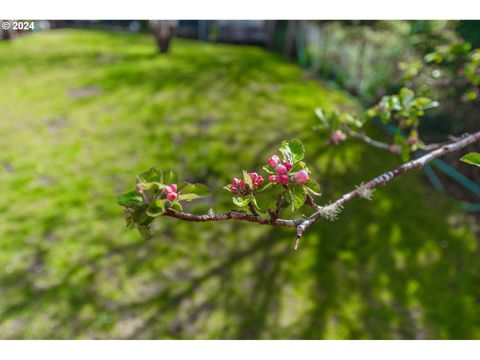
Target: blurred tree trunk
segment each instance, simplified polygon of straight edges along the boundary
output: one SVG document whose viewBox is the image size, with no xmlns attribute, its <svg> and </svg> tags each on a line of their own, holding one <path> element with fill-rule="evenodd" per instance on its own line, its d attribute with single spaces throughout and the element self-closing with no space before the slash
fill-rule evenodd
<svg viewBox="0 0 480 360">
<path fill-rule="evenodd" d="M 287 27 L 285 43 L 284 48 L 284 56 L 289 59 L 296 59 L 296 37 L 295 37 L 297 29 L 298 21 L 296 20 L 290 20 L 288 21 L 287 22 Z"/>
<path fill-rule="evenodd" d="M 178 21 L 172 20 L 150 20 L 149 22 L 151 30 L 155 39 L 158 48 L 161 53 L 167 53 L 169 49 L 171 38 L 173 37 Z"/>
<path fill-rule="evenodd" d="M 275 20 L 267 20 L 266 23 L 266 36 L 267 38 L 266 43 L 266 47 L 271 50 L 275 49 L 274 48 L 274 42 L 276 26 L 277 21 Z"/>
</svg>

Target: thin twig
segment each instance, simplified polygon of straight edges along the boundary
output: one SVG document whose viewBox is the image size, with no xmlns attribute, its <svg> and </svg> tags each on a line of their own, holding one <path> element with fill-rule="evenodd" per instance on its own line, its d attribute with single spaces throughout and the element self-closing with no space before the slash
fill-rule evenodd
<svg viewBox="0 0 480 360">
<path fill-rule="evenodd" d="M 352 130 L 349 126 L 345 125 L 343 125 L 343 129 L 352 137 L 358 138 L 359 139 L 371 146 L 392 152 L 397 154 L 401 153 L 401 149 L 398 145 L 385 143 L 374 139 L 368 136 L 364 133 L 359 132 Z"/>
<path fill-rule="evenodd" d="M 358 132 L 352 129 L 347 125 L 343 124 L 342 127 L 350 136 L 361 140 L 367 144 L 372 146 L 378 148 L 394 153 L 399 154 L 402 152 L 400 146 L 396 144 L 391 144 L 379 141 L 372 138 L 368 136 L 363 132 Z M 460 138 L 450 135 L 449 140 L 441 143 L 420 144 L 419 147 L 420 150 L 431 151 L 439 148 L 443 146 L 447 145 L 453 141 L 459 140 Z"/>
</svg>

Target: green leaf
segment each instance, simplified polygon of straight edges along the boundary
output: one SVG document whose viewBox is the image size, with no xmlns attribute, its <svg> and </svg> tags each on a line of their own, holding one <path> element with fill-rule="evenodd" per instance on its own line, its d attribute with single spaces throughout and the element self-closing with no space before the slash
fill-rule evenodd
<svg viewBox="0 0 480 360">
<path fill-rule="evenodd" d="M 380 117 L 383 123 L 386 123 L 390 121 L 391 119 L 391 113 L 387 111 L 380 113 Z"/>
<path fill-rule="evenodd" d="M 273 183 L 269 182 L 265 182 L 261 187 L 256 189 L 256 193 L 258 193 L 262 192 L 266 190 L 272 186 L 273 186 Z"/>
<path fill-rule="evenodd" d="M 256 192 L 255 199 L 258 205 L 262 209 L 275 209 L 276 205 L 276 201 L 279 196 L 286 190 L 279 184 L 273 184 L 269 183 L 268 191 Z"/>
<path fill-rule="evenodd" d="M 294 173 L 299 171 L 305 168 L 306 165 L 305 162 L 301 161 L 297 163 L 292 167 L 291 172 Z"/>
<path fill-rule="evenodd" d="M 142 195 L 135 191 L 131 191 L 126 193 L 125 193 L 118 196 L 117 199 L 118 204 L 122 206 L 140 206 L 144 204 L 144 200 Z"/>
<path fill-rule="evenodd" d="M 250 187 L 251 190 L 253 188 L 253 184 L 251 179 L 250 176 L 249 176 L 247 171 L 243 170 L 243 178 L 244 182 Z"/>
<path fill-rule="evenodd" d="M 470 90 L 465 93 L 465 95 L 466 99 L 470 101 L 475 100 L 477 97 L 477 93 L 475 91 L 471 90 Z"/>
<path fill-rule="evenodd" d="M 296 163 L 302 160 L 304 156 L 305 150 L 303 143 L 300 140 L 296 139 L 292 139 L 288 144 L 289 148 L 290 146 L 290 151 L 292 155 L 292 159 L 293 163 Z"/>
<path fill-rule="evenodd" d="M 174 171 L 168 170 L 170 171 L 165 171 L 162 173 L 163 177 L 163 184 L 170 184 L 174 183 L 175 185 L 178 181 L 178 177 L 177 175 Z"/>
<path fill-rule="evenodd" d="M 147 225 L 151 223 L 154 219 L 153 217 L 148 216 L 145 212 L 146 206 L 142 206 L 144 207 L 138 208 L 133 212 L 131 216 L 132 220 L 135 224 Z"/>
<path fill-rule="evenodd" d="M 402 101 L 402 105 L 405 107 L 409 107 L 415 96 L 415 93 L 410 89 L 406 88 L 402 88 L 399 94 Z"/>
<path fill-rule="evenodd" d="M 282 154 L 284 158 L 283 160 L 285 161 L 289 160 L 288 161 L 292 159 L 292 156 L 290 148 L 287 141 L 283 141 L 279 150 Z"/>
<path fill-rule="evenodd" d="M 273 168 L 268 165 L 264 165 L 263 168 L 264 171 L 270 174 L 275 174 L 274 170 L 273 169 Z"/>
<path fill-rule="evenodd" d="M 439 63 L 443 61 L 443 57 L 440 53 L 436 52 L 434 52 L 427 54 L 424 58 L 426 63 L 432 62 Z"/>
<path fill-rule="evenodd" d="M 183 189 L 187 187 L 187 186 L 191 184 L 187 182 L 182 182 L 177 185 L 177 193 L 183 192 L 182 191 Z"/>
<path fill-rule="evenodd" d="M 209 194 L 209 192 L 208 187 L 202 184 L 188 184 L 180 191 L 179 192 L 178 200 L 190 201 L 196 199 L 210 195 Z"/>
<path fill-rule="evenodd" d="M 281 146 L 279 150 L 283 155 L 285 160 L 291 161 L 294 165 L 297 162 L 302 160 L 304 155 L 305 150 L 304 147 L 303 143 L 299 140 L 298 139 L 294 139 L 287 142 L 288 141 L 283 141 Z"/>
<path fill-rule="evenodd" d="M 183 207 L 182 206 L 178 201 L 175 201 L 170 204 L 169 208 L 178 212 L 182 212 L 183 211 Z"/>
<path fill-rule="evenodd" d="M 480 153 L 477 153 L 473 152 L 463 156 L 460 160 L 466 163 L 477 166 L 480 166 Z"/>
<path fill-rule="evenodd" d="M 152 167 L 147 171 L 140 174 L 137 178 L 137 179 L 140 183 L 142 179 L 144 183 L 145 182 L 162 182 L 162 172 L 157 169 Z"/>
<path fill-rule="evenodd" d="M 152 217 L 157 217 L 165 213 L 165 203 L 166 201 L 161 199 L 157 199 L 149 205 L 146 211 L 146 214 Z"/>
<path fill-rule="evenodd" d="M 137 229 L 144 240 L 150 240 L 153 236 L 153 234 L 152 234 L 149 226 L 141 225 L 137 225 Z"/>
<path fill-rule="evenodd" d="M 322 108 L 319 107 L 315 109 L 315 113 L 317 117 L 320 121 L 320 125 L 318 126 L 322 129 L 325 129 L 329 127 L 329 122 Z"/>
<path fill-rule="evenodd" d="M 260 209 L 257 203 L 256 199 L 252 194 L 250 197 L 250 201 L 253 205 L 255 208 L 259 210 Z"/>
<path fill-rule="evenodd" d="M 242 208 L 248 206 L 250 200 L 251 199 L 242 197 L 236 196 L 235 195 L 232 199 L 233 203 L 237 206 Z"/>
<path fill-rule="evenodd" d="M 302 185 L 296 184 L 292 184 L 289 188 L 290 204 L 293 211 L 303 206 L 305 202 L 306 198 L 305 190 L 304 189 Z"/>
<path fill-rule="evenodd" d="M 426 110 L 434 108 L 439 106 L 439 104 L 438 102 L 426 97 L 420 97 L 415 99 L 415 104 L 423 110 Z"/>
<path fill-rule="evenodd" d="M 373 108 L 368 109 L 366 113 L 368 117 L 372 118 L 378 115 L 378 109 L 375 107 L 371 107 Z"/>
<path fill-rule="evenodd" d="M 311 179 L 306 183 L 305 182 L 304 186 L 307 190 L 308 191 L 314 195 L 319 196 L 321 196 L 320 190 L 320 186 L 319 185 L 315 180 Z"/>
</svg>

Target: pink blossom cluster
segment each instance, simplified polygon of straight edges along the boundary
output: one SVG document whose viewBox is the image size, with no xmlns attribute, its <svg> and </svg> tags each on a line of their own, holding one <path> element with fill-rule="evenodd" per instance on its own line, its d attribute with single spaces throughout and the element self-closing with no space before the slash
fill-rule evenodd
<svg viewBox="0 0 480 360">
<path fill-rule="evenodd" d="M 347 136 L 340 130 L 336 130 L 332 135 L 330 138 L 330 143 L 335 143 L 333 144 L 338 145 L 342 142 L 346 140 Z"/>
<path fill-rule="evenodd" d="M 232 192 L 241 195 L 245 195 L 250 193 L 257 188 L 263 184 L 264 180 L 262 176 L 255 172 L 248 173 L 248 174 L 252 182 L 252 187 L 250 188 L 245 181 L 237 178 L 233 178 L 232 183 L 225 186 Z"/>
<path fill-rule="evenodd" d="M 280 159 L 277 155 L 272 155 L 268 160 L 268 165 L 273 168 L 277 175 L 269 175 L 268 178 L 269 182 L 274 183 L 280 183 L 286 185 L 288 185 L 291 180 L 299 184 L 304 184 L 309 181 L 309 177 L 307 171 L 303 169 L 290 175 L 290 171 L 293 166 L 291 162 L 287 161 L 282 163 Z"/>
<path fill-rule="evenodd" d="M 177 185 L 175 184 L 169 184 L 171 185 L 166 185 L 164 189 L 164 192 L 166 195 L 167 200 L 171 201 L 175 201 L 173 200 L 177 199 Z"/>
</svg>

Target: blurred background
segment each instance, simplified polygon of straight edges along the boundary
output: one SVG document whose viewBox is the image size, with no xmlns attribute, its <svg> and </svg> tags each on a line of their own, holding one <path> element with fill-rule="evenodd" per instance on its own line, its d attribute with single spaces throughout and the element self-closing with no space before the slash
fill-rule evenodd
<svg viewBox="0 0 480 360">
<path fill-rule="evenodd" d="M 298 252 L 292 252 L 293 230 L 238 223 L 186 223 L 164 217 L 155 221 L 155 238 L 145 243 L 137 232 L 125 228 L 121 207 L 116 204 L 116 195 L 134 187 L 135 175 L 153 166 L 177 171 L 186 180 L 208 184 L 213 196 L 190 205 L 190 211 L 206 212 L 212 206 L 218 213 L 233 208 L 229 194 L 221 188 L 235 175 L 260 168 L 284 139 L 299 138 L 306 144 L 306 161 L 321 185 L 324 202 L 328 202 L 357 185 L 401 163 L 400 157 L 351 139 L 338 147 L 327 146 L 328 135 L 316 131 L 315 107 L 358 112 L 401 87 L 404 80 L 398 64 L 419 62 L 429 51 L 446 42 L 469 41 L 474 48 L 480 46 L 480 23 L 475 21 L 35 21 L 33 29 L 2 30 L 0 45 L 0 189 L 0 339 L 471 339 L 480 337 L 480 280 L 479 245 L 480 177 L 476 168 L 458 162 L 459 152 L 418 171 L 407 174 L 375 192 L 373 201 L 357 200 L 350 202 L 336 222 L 320 221 L 309 229 Z M 478 102 L 455 101 L 464 89 L 455 86 L 458 75 L 445 69 L 447 80 L 434 89 L 442 105 L 423 120 L 420 134 L 429 142 L 480 129 Z M 368 131 L 386 140 L 390 135 L 372 123 Z"/>
</svg>

